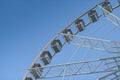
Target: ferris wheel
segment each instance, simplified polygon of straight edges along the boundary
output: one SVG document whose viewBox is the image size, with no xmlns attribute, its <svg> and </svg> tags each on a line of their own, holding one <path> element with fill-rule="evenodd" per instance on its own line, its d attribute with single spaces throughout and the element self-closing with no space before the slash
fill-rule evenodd
<svg viewBox="0 0 120 80">
<path fill-rule="evenodd" d="M 119 36 L 120 30 L 119 32 L 120 24 L 119 12 L 120 10 L 119 8 L 120 4 L 120 0 L 114 0 L 115 4 L 111 4 L 113 0 L 103 0 L 103 1 L 97 4 L 85 12 L 75 19 L 63 29 L 54 36 L 52 40 L 45 46 L 34 60 L 31 65 L 26 72 L 23 78 L 23 80 L 120 80 L 120 45 Z"/>
</svg>

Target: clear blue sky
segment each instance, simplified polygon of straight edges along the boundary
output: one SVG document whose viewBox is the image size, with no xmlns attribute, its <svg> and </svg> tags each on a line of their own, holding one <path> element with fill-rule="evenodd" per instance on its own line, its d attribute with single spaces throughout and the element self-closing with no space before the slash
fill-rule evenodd
<svg viewBox="0 0 120 80">
<path fill-rule="evenodd" d="M 70 22 L 75 18 L 93 6 L 97 3 L 101 1 L 102 0 L 0 0 L 0 79 L 3 80 L 21 80 L 25 72 L 34 59 L 40 51 L 53 36 L 63 28 Z"/>
</svg>

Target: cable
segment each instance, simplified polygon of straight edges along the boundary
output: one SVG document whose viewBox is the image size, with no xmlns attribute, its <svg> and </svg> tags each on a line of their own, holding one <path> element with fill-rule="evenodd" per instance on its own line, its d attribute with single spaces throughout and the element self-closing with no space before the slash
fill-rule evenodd
<svg viewBox="0 0 120 80">
<path fill-rule="evenodd" d="M 70 62 L 75 55 L 77 53 L 81 46 L 76 47 L 78 48 L 73 52 L 73 53 L 69 59 L 68 62 Z M 89 36 L 91 36 L 99 30 L 106 25 L 105 21 L 103 25 L 102 23 L 102 27 L 100 26 L 94 31 L 92 33 L 91 32 Z M 111 35 L 111 34 L 116 28 L 117 27 L 113 28 L 114 29 L 110 30 L 110 32 L 108 32 L 104 37 L 103 35 L 103 39 Z M 66 71 L 66 68 L 68 67 L 65 67 L 62 80 L 64 80 L 65 75 L 64 77 L 64 75 Z M 86 52 L 85 52 L 82 58 L 84 60 L 87 55 Z M 82 44 L 80 43 L 82 45 L 83 43 L 84 44 L 85 39 L 82 43 Z M 70 77 L 70 79 L 71 79 L 71 78 Z"/>
<path fill-rule="evenodd" d="M 103 39 L 111 35 L 111 34 L 116 28 L 117 27 L 114 28 L 104 36 L 103 35 Z"/>
<path fill-rule="evenodd" d="M 91 36 L 95 33 L 106 25 L 106 23 L 104 23 L 101 28 L 101 26 L 100 26 L 94 31 L 88 36 Z M 117 27 L 113 28 L 110 32 L 106 34 L 103 38 L 105 38 L 109 36 L 110 36 L 110 35 L 116 28 Z M 83 57 L 82 57 L 81 61 L 85 59 L 85 57 L 89 54 L 85 54 L 89 51 L 87 49 L 84 53 Z M 68 79 L 70 80 L 72 78 Z M 78 48 L 79 48 L 79 47 L 78 46 Z"/>
<path fill-rule="evenodd" d="M 91 36 L 95 33 L 106 25 L 106 22 L 103 22 L 105 23 L 96 28 L 93 32 L 88 35 Z M 75 55 L 77 53 L 81 46 L 78 46 L 76 50 L 75 48 L 75 50 L 67 62 L 70 62 Z M 64 73 L 65 75 L 66 69 L 68 67 L 65 67 L 63 74 L 62 80 L 64 80 L 65 77 Z M 88 55 L 86 54 L 82 55 L 84 56 L 83 59 L 84 61 L 84 58 Z M 80 45 L 84 44 L 85 40 L 79 44 L 82 44 Z M 65 35 L 64 33 L 63 35 Z"/>
</svg>

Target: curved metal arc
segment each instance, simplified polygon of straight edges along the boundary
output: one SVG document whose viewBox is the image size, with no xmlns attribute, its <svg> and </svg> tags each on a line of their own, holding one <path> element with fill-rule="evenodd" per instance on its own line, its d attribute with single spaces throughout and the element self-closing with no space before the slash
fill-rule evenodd
<svg viewBox="0 0 120 80">
<path fill-rule="evenodd" d="M 88 11 L 87 11 L 75 19 L 62 30 L 53 37 L 53 39 L 49 42 L 48 43 L 42 50 L 34 60 L 30 66 L 31 69 L 31 67 L 39 58 L 43 51 L 45 51 L 50 45 L 53 40 L 57 38 L 60 34 L 59 33 L 61 33 L 64 29 L 69 28 L 73 23 L 74 25 L 75 20 L 76 20 L 87 14 L 89 10 Z M 92 8 L 90 10 L 93 9 L 97 7 L 97 5 L 100 5 L 104 2 L 102 2 L 96 5 Z M 28 71 L 27 71 L 24 76 L 23 79 L 24 80 L 25 80 L 26 76 L 27 78 Z M 90 23 L 87 25 L 88 26 Z M 101 16 L 102 16 L 102 15 L 101 14 Z"/>
<path fill-rule="evenodd" d="M 54 36 L 53 39 L 49 42 L 48 43 L 37 56 L 34 60 L 30 66 L 31 67 L 39 58 L 43 51 L 45 51 L 51 43 L 51 42 L 57 38 L 60 34 L 59 33 L 61 33 L 64 29 L 69 28 L 73 23 L 74 25 L 75 20 L 79 19 L 80 18 L 86 14 L 87 14 L 89 10 L 87 11 L 75 19 L 67 25 L 67 26 Z M 28 72 L 26 72 L 23 78 L 23 80 L 25 80 L 26 75 L 27 77 Z M 93 9 L 97 7 L 97 5 L 96 5 L 92 8 L 90 9 Z M 88 26 L 90 24 L 89 22 Z M 101 4 L 100 2 L 99 4 Z"/>
<path fill-rule="evenodd" d="M 39 58 L 42 53 L 46 50 L 53 40 L 57 38 L 59 35 L 58 33 L 57 35 L 55 35 L 53 39 L 47 44 L 37 56 L 34 60 L 30 66 L 31 69 L 32 65 L 34 65 L 34 64 Z M 24 76 L 23 79 L 24 80 L 26 80 L 24 79 L 28 76 L 26 75 L 30 72 L 27 71 Z"/>
</svg>

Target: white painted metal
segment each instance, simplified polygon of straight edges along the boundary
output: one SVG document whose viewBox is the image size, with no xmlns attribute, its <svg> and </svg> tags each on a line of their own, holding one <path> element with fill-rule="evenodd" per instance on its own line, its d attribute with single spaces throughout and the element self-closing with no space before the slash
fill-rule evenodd
<svg viewBox="0 0 120 80">
<path fill-rule="evenodd" d="M 95 38 L 83 36 L 71 35 L 68 36 L 73 36 L 74 38 L 75 39 L 71 42 L 69 43 L 77 46 L 79 46 L 92 49 L 103 51 L 110 53 L 115 53 L 120 54 L 120 42 L 108 40 Z M 60 33 L 63 35 L 68 35 L 66 34 Z"/>
<path fill-rule="evenodd" d="M 119 69 L 120 61 L 120 56 L 116 57 L 106 58 L 101 59 L 88 61 L 80 62 L 76 62 L 64 64 L 55 65 L 51 66 L 45 66 L 40 68 L 44 69 L 42 75 L 41 74 L 41 79 L 44 78 L 51 78 L 62 77 L 63 75 L 66 76 L 80 75 L 89 74 L 101 73 L 108 72 L 117 71 Z M 29 70 L 34 70 L 37 68 L 29 68 Z M 66 67 L 66 71 L 64 74 L 64 70 Z"/>
<path fill-rule="evenodd" d="M 78 62 L 63 64 L 51 66 L 42 66 L 43 70 L 41 78 L 47 78 L 58 77 L 62 77 L 63 75 L 66 76 L 80 75 L 89 74 L 98 73 L 107 72 L 118 71 L 118 65 L 120 64 L 119 60 L 120 62 L 120 57 L 111 57 L 113 58 L 109 58 L 94 60 L 90 61 Z M 79 42 L 71 41 L 70 44 L 72 44 L 83 47 L 97 50 L 105 51 L 109 53 L 120 53 L 120 42 L 118 42 L 107 40 L 94 38 L 81 36 L 76 36 L 77 32 L 73 35 L 69 35 L 79 40 Z M 61 33 L 64 30 L 71 27 L 71 25 L 73 25 L 77 19 L 81 18 L 82 17 L 87 14 L 88 14 L 89 9 L 88 11 L 87 11 L 78 17 L 73 21 L 69 24 L 62 30 L 56 35 L 55 36 L 43 49 L 34 60 L 29 68 L 29 69 L 25 74 L 23 78 L 23 80 L 25 80 L 25 79 L 29 74 L 30 76 L 29 71 L 32 69 L 37 69 L 35 68 L 31 68 L 32 65 L 38 61 L 36 60 L 40 60 L 40 57 L 41 53 L 47 49 L 50 45 L 52 41 L 59 37 L 60 34 L 61 36 Z M 120 27 L 120 19 L 111 13 L 110 13 L 104 9 L 100 6 L 102 3 L 102 2 L 96 5 L 92 8 L 89 10 L 94 9 L 98 7 L 103 10 L 105 17 L 108 19 L 117 26 Z M 84 26 L 87 26 L 91 24 L 91 22 L 89 22 Z M 100 13 L 99 16 L 99 18 L 104 14 L 102 13 Z M 111 64 L 109 67 L 106 65 L 109 65 L 108 63 L 113 64 L 111 67 Z M 66 70 L 65 74 L 63 73 L 65 68 L 66 68 Z M 115 59 L 119 59 L 118 60 L 116 63 Z M 82 41 L 82 44 L 78 43 Z M 118 7 L 117 5 L 115 8 L 112 9 L 114 9 Z M 66 34 L 62 34 L 63 35 L 64 35 Z M 65 42 L 64 43 L 65 45 Z"/>
<path fill-rule="evenodd" d="M 102 77 L 97 80 L 120 80 L 120 70 L 116 70 L 118 71 L 113 71 L 113 72 Z"/>
<path fill-rule="evenodd" d="M 120 18 L 119 18 L 105 9 L 99 5 L 98 4 L 99 9 L 100 7 L 104 13 L 104 16 L 111 22 L 117 26 L 120 27 Z"/>
</svg>

